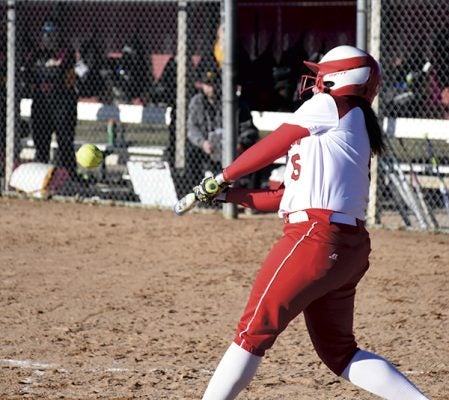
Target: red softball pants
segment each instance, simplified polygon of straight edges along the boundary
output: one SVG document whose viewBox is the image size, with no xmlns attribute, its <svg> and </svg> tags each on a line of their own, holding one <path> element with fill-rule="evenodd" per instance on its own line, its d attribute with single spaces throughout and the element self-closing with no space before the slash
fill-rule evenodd
<svg viewBox="0 0 449 400">
<path fill-rule="evenodd" d="M 246 307 L 238 324 L 237 334 L 234 340 L 236 344 L 255 355 L 262 356 L 274 343 L 277 337 L 288 325 L 290 321 L 303 312 L 307 328 L 315 350 L 324 363 L 336 374 L 340 375 L 358 349 L 353 333 L 353 316 L 356 285 L 369 267 L 368 257 L 371 249 L 369 235 L 362 222 L 355 226 L 330 222 L 329 218 L 333 211 L 312 209 L 307 211 L 309 221 L 297 223 L 285 223 L 283 235 L 268 254 L 255 280 Z"/>
</svg>

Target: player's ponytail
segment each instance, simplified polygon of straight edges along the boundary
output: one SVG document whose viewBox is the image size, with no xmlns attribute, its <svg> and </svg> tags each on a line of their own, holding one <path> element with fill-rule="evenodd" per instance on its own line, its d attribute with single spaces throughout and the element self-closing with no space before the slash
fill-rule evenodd
<svg viewBox="0 0 449 400">
<path fill-rule="evenodd" d="M 362 109 L 364 116 L 369 138 L 372 153 L 377 155 L 381 155 L 385 148 L 385 145 L 383 139 L 383 132 L 376 114 L 372 108 L 370 103 L 366 100 L 360 97 L 357 97 L 359 107 Z"/>
</svg>

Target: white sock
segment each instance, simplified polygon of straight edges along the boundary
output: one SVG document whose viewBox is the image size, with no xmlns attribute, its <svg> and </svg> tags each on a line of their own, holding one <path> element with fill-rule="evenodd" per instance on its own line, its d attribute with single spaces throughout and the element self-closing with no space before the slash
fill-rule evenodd
<svg viewBox="0 0 449 400">
<path fill-rule="evenodd" d="M 202 400 L 230 400 L 235 399 L 238 394 L 248 385 L 254 376 L 263 357 L 258 357 L 243 349 L 233 342 L 224 355 L 215 371 L 203 396 Z"/>
<path fill-rule="evenodd" d="M 390 363 L 386 360 L 376 355 L 360 349 L 355 355 L 343 372 L 341 376 L 356 385 L 376 395 L 388 400 L 429 400 L 411 382 Z"/>
</svg>

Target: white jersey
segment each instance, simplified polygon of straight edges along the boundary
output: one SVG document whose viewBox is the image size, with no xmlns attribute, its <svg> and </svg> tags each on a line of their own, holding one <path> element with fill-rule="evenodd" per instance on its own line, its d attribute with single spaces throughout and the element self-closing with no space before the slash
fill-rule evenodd
<svg viewBox="0 0 449 400">
<path fill-rule="evenodd" d="M 280 204 L 279 215 L 312 208 L 325 209 L 343 213 L 364 220 L 368 201 L 369 189 L 369 165 L 371 150 L 363 112 L 359 107 L 352 108 L 340 120 L 336 101 L 329 94 L 319 93 L 303 104 L 293 115 L 289 123 L 309 129 L 310 135 L 291 145 L 288 156 L 284 179 L 285 190 Z"/>
</svg>

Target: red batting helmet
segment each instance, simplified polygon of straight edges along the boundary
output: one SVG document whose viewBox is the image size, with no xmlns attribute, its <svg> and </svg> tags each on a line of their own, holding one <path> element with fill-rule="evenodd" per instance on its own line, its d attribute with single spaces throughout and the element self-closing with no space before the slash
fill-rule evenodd
<svg viewBox="0 0 449 400">
<path fill-rule="evenodd" d="M 350 95 L 362 97 L 371 103 L 378 92 L 380 84 L 381 76 L 380 67 L 377 61 L 370 55 L 364 51 L 353 46 L 343 45 L 334 48 L 325 54 L 318 63 L 314 63 L 305 61 L 304 64 L 317 75 L 313 77 L 305 75 L 301 78 L 300 91 L 300 95 L 306 91 L 313 88 L 317 92 L 323 92 L 338 96 Z M 311 84 L 308 83 L 312 80 Z"/>
</svg>

